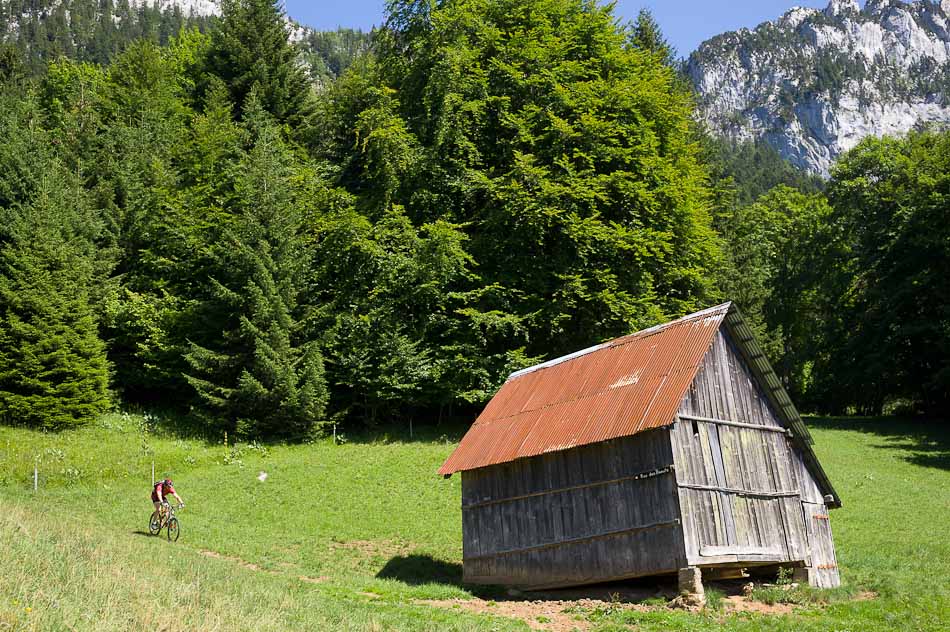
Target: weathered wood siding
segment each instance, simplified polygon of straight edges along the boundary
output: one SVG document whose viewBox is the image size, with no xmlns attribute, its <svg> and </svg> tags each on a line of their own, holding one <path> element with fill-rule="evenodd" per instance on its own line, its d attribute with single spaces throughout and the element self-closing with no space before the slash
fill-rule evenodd
<svg viewBox="0 0 950 632">
<path fill-rule="evenodd" d="M 840 586 L 840 581 L 830 522 L 830 517 L 828 509 L 824 504 L 803 502 L 803 508 L 808 538 L 811 546 L 808 564 L 814 571 L 815 584 L 822 588 L 830 588 Z"/>
<path fill-rule="evenodd" d="M 779 419 L 731 340 L 724 327 L 718 334 L 682 404 L 671 434 L 683 522 L 686 554 L 690 565 L 741 563 L 800 562 L 810 566 L 812 550 L 833 551 L 828 520 L 824 530 L 806 524 L 808 512 L 801 501 L 823 503 L 821 493 L 783 429 Z"/>
<path fill-rule="evenodd" d="M 471 583 L 494 583 L 537 587 L 580 584 L 675 571 L 686 562 L 675 483 L 671 468 L 673 461 L 668 430 L 660 429 L 633 436 L 463 472 L 462 477 L 464 580 Z"/>
</svg>

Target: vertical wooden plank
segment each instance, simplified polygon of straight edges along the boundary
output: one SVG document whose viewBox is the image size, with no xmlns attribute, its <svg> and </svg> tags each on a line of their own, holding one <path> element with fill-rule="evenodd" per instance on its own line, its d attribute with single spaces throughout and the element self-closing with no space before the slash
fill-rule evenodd
<svg viewBox="0 0 950 632">
<path fill-rule="evenodd" d="M 725 419 L 737 419 L 741 418 L 733 377 L 733 360 L 728 352 L 725 340 L 720 332 L 716 338 L 717 347 L 721 356 L 719 360 L 720 368 L 719 372 L 725 388 L 727 409 L 730 416 Z"/>
<path fill-rule="evenodd" d="M 720 486 L 725 487 L 728 483 L 726 477 L 726 469 L 723 463 L 723 458 L 722 447 L 719 442 L 719 428 L 714 424 L 703 424 L 701 428 L 705 428 L 707 436 L 709 440 L 709 455 L 712 462 L 714 472 L 716 473 L 716 484 Z"/>
<path fill-rule="evenodd" d="M 705 538 L 705 513 L 696 507 L 691 490 L 676 486 L 682 523 L 682 537 L 684 544 L 684 561 L 698 558 L 699 542 Z M 695 448 L 692 433 L 692 424 L 678 419 L 670 431 L 670 444 L 674 466 L 675 477 L 671 484 L 692 482 L 696 476 L 694 462 Z M 689 410 L 691 398 L 689 394 L 683 400 L 682 406 Z M 690 386 L 690 393 L 694 392 L 694 387 Z"/>
<path fill-rule="evenodd" d="M 817 582 L 820 587 L 828 588 L 838 586 L 840 582 L 830 525 L 827 507 L 823 504 L 804 502 L 802 504 L 808 541 L 809 557 L 809 563 L 815 571 Z"/>
<path fill-rule="evenodd" d="M 715 470 L 717 483 L 720 486 L 726 486 L 727 482 L 719 436 L 719 429 L 713 424 L 705 424 L 708 435 L 712 462 Z M 726 539 L 729 544 L 736 544 L 736 526 L 733 514 L 733 494 L 723 493 L 720 495 L 720 509 L 725 530 Z"/>
</svg>

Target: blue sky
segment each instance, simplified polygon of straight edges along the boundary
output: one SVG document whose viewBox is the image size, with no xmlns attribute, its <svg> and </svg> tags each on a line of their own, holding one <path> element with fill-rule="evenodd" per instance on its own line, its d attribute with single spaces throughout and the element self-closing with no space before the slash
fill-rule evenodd
<svg viewBox="0 0 950 632">
<path fill-rule="evenodd" d="M 674 45 L 682 57 L 692 51 L 704 40 L 719 33 L 745 27 L 752 27 L 766 20 L 775 19 L 793 6 L 807 6 L 821 8 L 827 5 L 828 0 L 811 1 L 807 0 L 617 0 L 616 14 L 624 20 L 633 20 L 641 8 L 646 7 L 652 11 L 670 42 Z M 298 21 L 318 29 L 331 29 L 341 26 L 368 29 L 382 21 L 385 0 L 285 0 L 288 13 Z"/>
</svg>

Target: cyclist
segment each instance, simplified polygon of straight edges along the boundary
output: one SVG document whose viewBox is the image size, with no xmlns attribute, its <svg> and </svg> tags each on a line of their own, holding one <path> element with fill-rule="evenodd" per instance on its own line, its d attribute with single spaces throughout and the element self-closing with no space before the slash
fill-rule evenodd
<svg viewBox="0 0 950 632">
<path fill-rule="evenodd" d="M 163 521 L 165 517 L 164 503 L 166 502 L 166 497 L 170 494 L 176 498 L 180 507 L 184 507 L 184 502 L 174 488 L 171 478 L 166 478 L 155 483 L 152 490 L 151 497 L 153 503 L 156 511 Z"/>
</svg>

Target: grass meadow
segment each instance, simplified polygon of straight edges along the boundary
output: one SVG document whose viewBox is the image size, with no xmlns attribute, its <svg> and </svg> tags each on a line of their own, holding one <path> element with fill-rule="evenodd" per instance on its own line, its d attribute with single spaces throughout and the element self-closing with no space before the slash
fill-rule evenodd
<svg viewBox="0 0 950 632">
<path fill-rule="evenodd" d="M 404 431 L 353 436 L 340 446 L 329 439 L 304 446 L 230 444 L 186 437 L 160 418 L 114 413 L 85 428 L 56 435 L 0 426 L 0 630 L 526 630 L 545 626 L 547 620 L 505 617 L 504 591 L 473 590 L 461 585 L 460 478 L 440 479 L 435 472 L 462 434 L 460 427 L 423 428 L 411 441 Z M 831 516 L 844 586 L 825 603 L 807 603 L 782 614 L 736 613 L 714 607 L 697 614 L 673 609 L 654 599 L 650 608 L 567 606 L 565 615 L 578 630 L 941 630 L 950 628 L 950 432 L 946 424 L 879 419 L 810 419 L 818 454 L 844 502 Z M 152 461 L 158 476 L 170 474 L 188 506 L 181 512 L 182 536 L 176 544 L 146 535 Z M 436 607 L 422 601 L 465 602 L 480 596 L 487 606 L 476 614 L 462 607 Z M 39 471 L 39 491 L 32 492 L 34 463 Z"/>
</svg>

